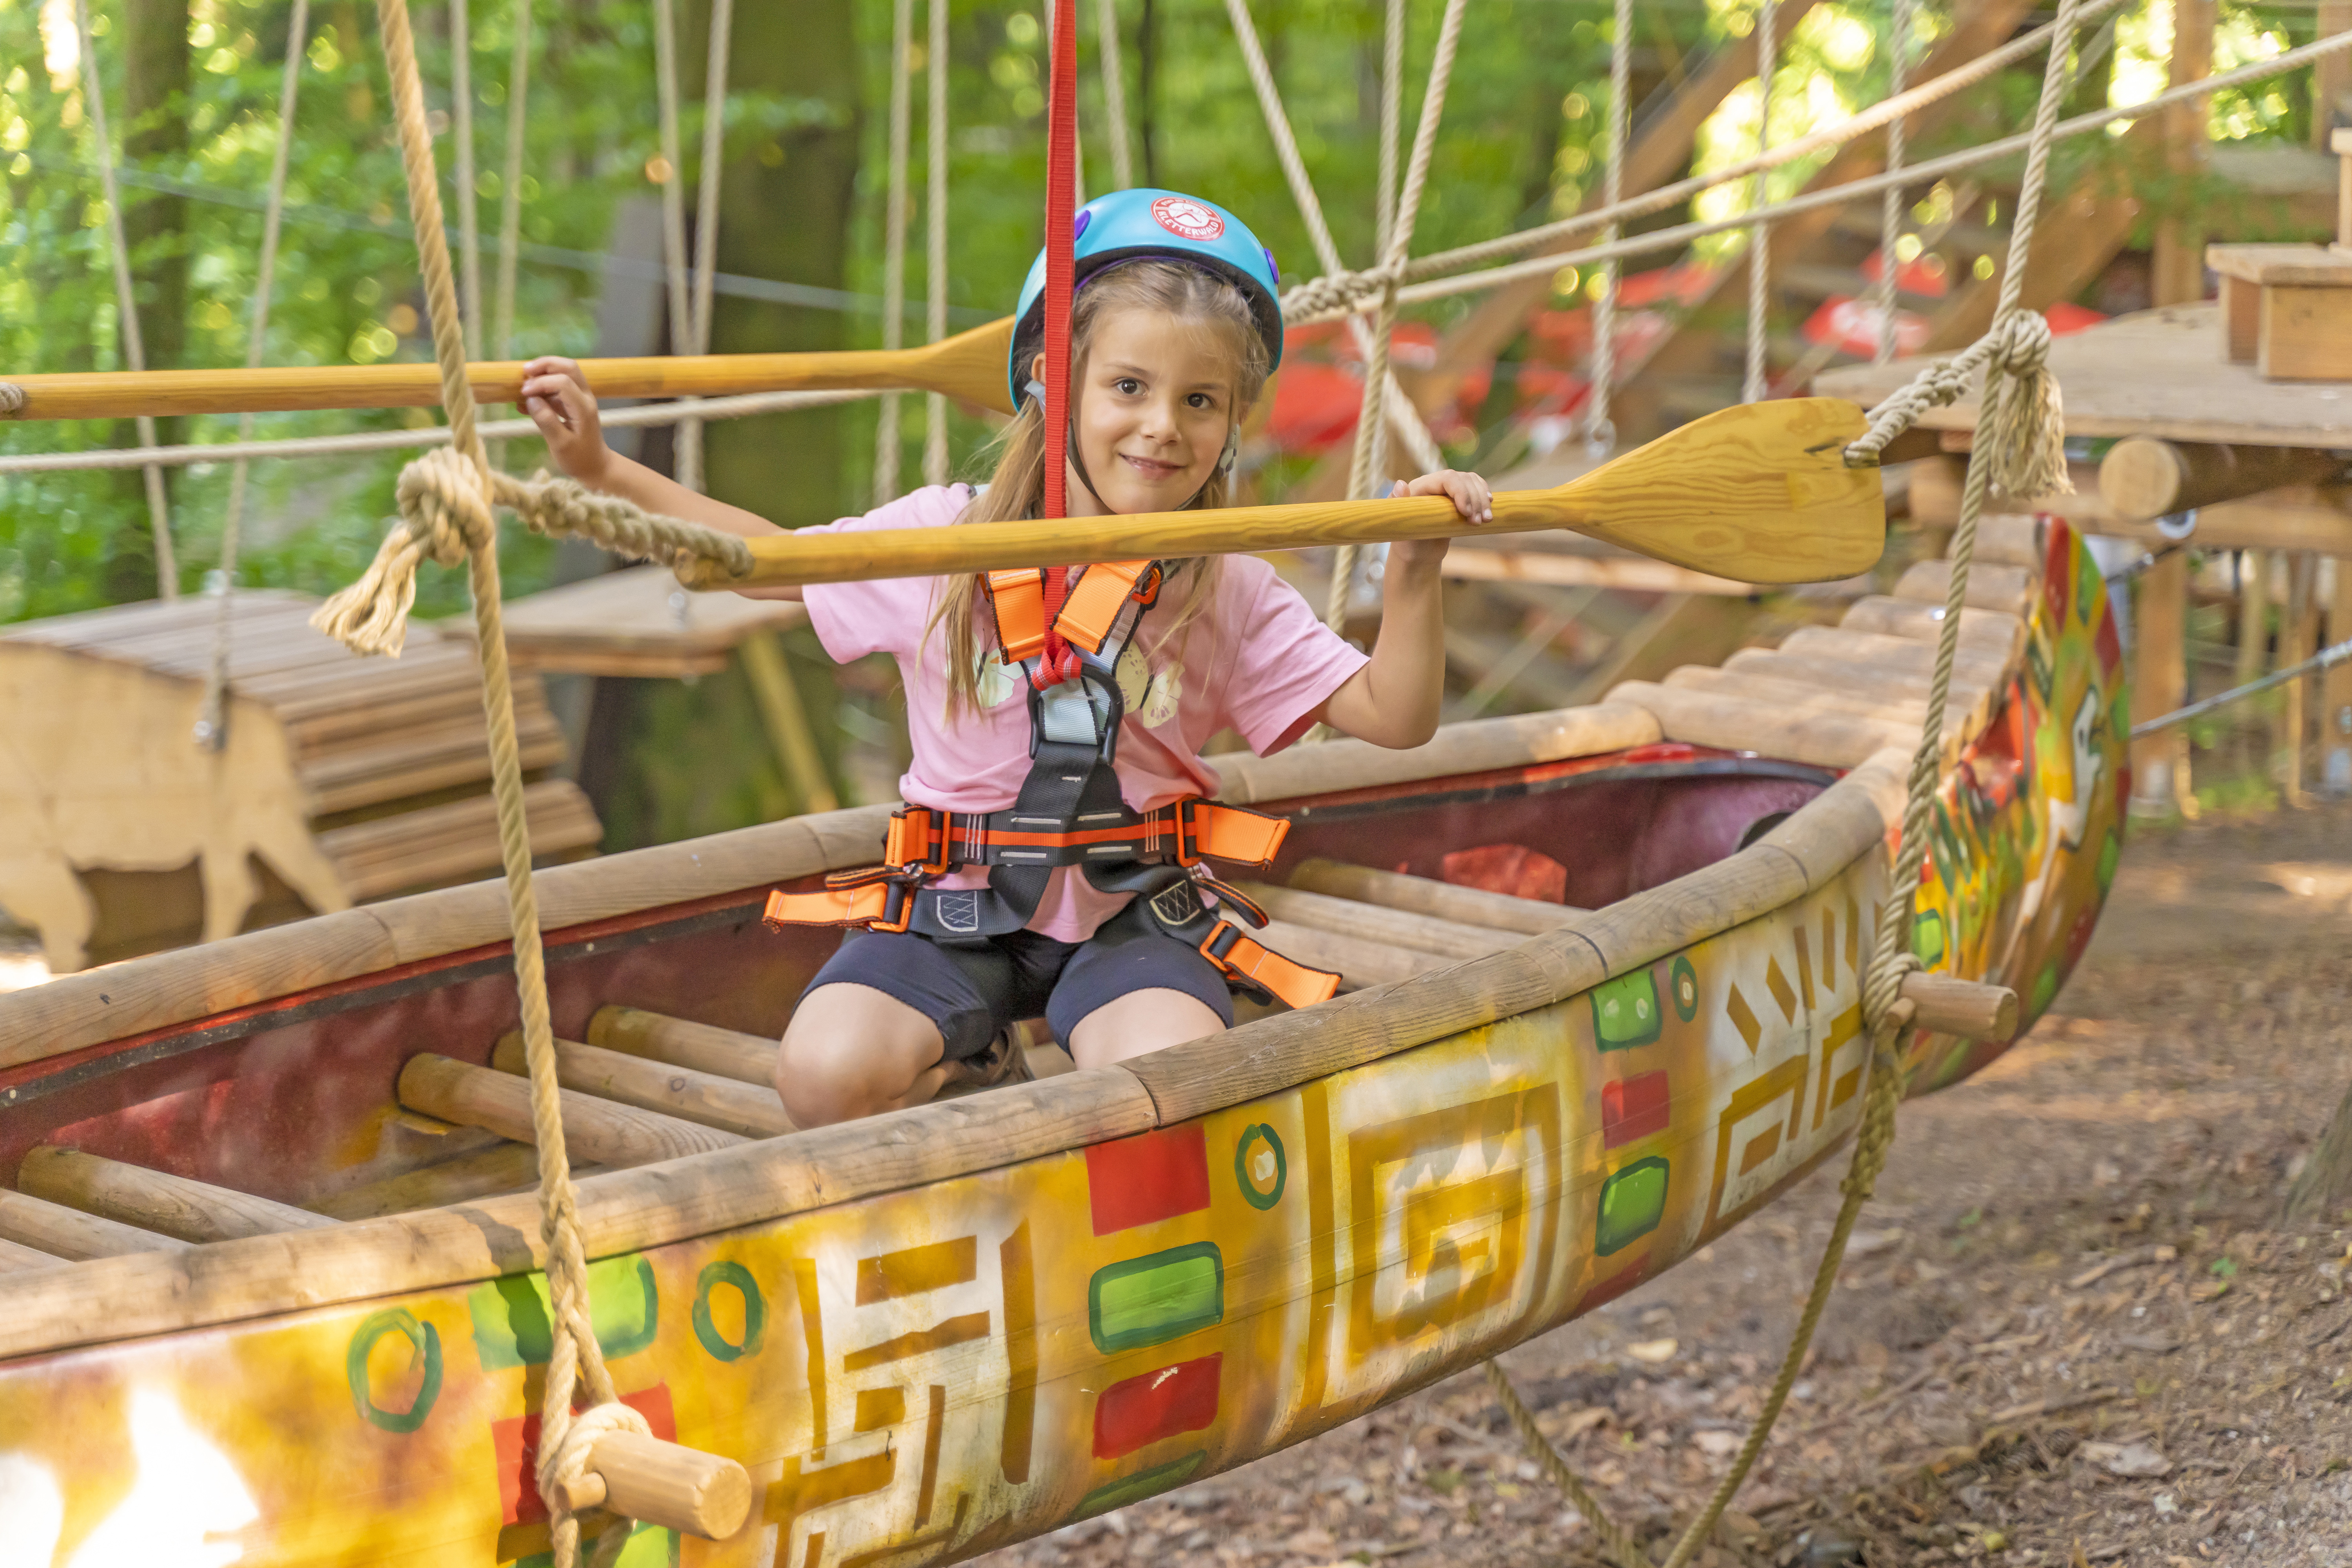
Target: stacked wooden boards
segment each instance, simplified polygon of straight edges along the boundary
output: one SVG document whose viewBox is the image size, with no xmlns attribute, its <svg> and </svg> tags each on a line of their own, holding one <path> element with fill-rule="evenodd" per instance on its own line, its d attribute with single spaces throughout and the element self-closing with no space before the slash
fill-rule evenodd
<svg viewBox="0 0 2352 1568">
<path fill-rule="evenodd" d="M 0 633 L 0 910 L 39 932 L 51 970 L 58 972 L 407 890 L 478 876 L 499 864 L 477 660 L 471 647 L 415 627 L 400 659 L 361 658 L 308 626 L 316 601 L 289 592 L 240 593 L 230 606 L 226 743 L 217 750 L 197 742 L 220 605 L 210 597 L 134 605 L 26 623 Z M 596 843 L 602 830 L 584 795 L 550 772 L 563 759 L 563 741 L 535 675 L 515 680 L 533 843 L 541 857 L 575 856 Z"/>
</svg>

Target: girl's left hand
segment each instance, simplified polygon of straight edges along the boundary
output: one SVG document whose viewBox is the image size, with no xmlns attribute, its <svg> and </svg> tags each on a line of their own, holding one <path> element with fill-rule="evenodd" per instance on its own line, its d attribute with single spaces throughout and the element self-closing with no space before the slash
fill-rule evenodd
<svg viewBox="0 0 2352 1568">
<path fill-rule="evenodd" d="M 1492 491 L 1486 479 L 1478 474 L 1448 469 L 1424 475 L 1412 481 L 1397 481 L 1391 492 L 1392 498 L 1444 494 L 1452 500 L 1459 515 L 1475 526 L 1493 521 Z M 1398 542 L 1391 546 L 1391 560 L 1402 564 L 1433 566 L 1444 558 L 1449 541 L 1444 538 Z"/>
</svg>

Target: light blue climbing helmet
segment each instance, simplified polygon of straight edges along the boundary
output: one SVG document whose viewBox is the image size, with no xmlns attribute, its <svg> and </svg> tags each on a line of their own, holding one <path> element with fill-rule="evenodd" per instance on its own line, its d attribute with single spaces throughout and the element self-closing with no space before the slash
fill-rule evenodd
<svg viewBox="0 0 2352 1568">
<path fill-rule="evenodd" d="M 1215 205 L 1184 194 L 1148 187 L 1108 193 L 1081 206 L 1074 221 L 1074 281 L 1081 287 L 1090 276 L 1120 262 L 1149 258 L 1171 259 L 1200 266 L 1234 284 L 1248 301 L 1269 354 L 1269 370 L 1279 364 L 1284 346 L 1279 270 L 1273 255 L 1240 220 Z M 1019 407 L 1031 379 L 1028 369 L 1042 346 L 1046 258 L 1042 249 L 1029 271 L 1018 299 L 1015 330 L 1008 360 L 1008 386 L 1014 407 Z"/>
</svg>

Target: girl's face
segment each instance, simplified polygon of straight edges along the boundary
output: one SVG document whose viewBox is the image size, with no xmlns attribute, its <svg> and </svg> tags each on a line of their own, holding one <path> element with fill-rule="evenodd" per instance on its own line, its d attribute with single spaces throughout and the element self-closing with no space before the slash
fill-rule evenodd
<svg viewBox="0 0 2352 1568">
<path fill-rule="evenodd" d="M 1111 312 L 1095 321 L 1090 353 L 1074 378 L 1075 435 L 1094 494 L 1072 468 L 1065 485 L 1071 515 L 1088 516 L 1174 510 L 1185 505 L 1213 476 L 1239 413 L 1234 406 L 1234 367 L 1212 330 L 1131 308 Z M 1044 375 L 1041 354 L 1034 374 Z"/>
</svg>

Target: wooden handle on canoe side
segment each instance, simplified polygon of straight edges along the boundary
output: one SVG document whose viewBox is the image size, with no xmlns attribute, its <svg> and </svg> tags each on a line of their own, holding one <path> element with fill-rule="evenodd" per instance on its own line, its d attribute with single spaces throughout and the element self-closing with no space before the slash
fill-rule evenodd
<svg viewBox="0 0 2352 1568">
<path fill-rule="evenodd" d="M 899 350 L 590 359 L 579 362 L 592 391 L 601 397 L 717 396 L 774 391 L 860 389 L 935 391 L 998 413 L 1012 413 L 1005 374 L 1013 324 L 1008 318 L 934 343 Z M 436 406 L 441 401 L 437 367 L 426 362 L 359 365 L 51 374 L 1 377 L 26 394 L 22 409 L 0 417 L 19 421 L 300 410 Z M 470 363 L 467 376 L 478 403 L 514 403 L 520 395 L 524 361 Z"/>
<path fill-rule="evenodd" d="M 1912 1006 L 1911 1026 L 1971 1039 L 2008 1042 L 2014 1037 L 2018 1024 L 2019 1001 L 2011 988 L 1916 971 L 1906 977 L 1899 993 L 1900 999 Z"/>
<path fill-rule="evenodd" d="M 564 1505 L 575 1511 L 596 1508 L 711 1540 L 724 1540 L 740 1530 L 750 1511 L 751 1487 L 748 1474 L 739 1462 L 632 1432 L 614 1431 L 598 1437 L 591 1450 L 590 1466 L 578 1481 L 563 1489 Z"/>
<path fill-rule="evenodd" d="M 950 528 L 778 533 L 751 538 L 752 571 L 728 578 L 714 563 L 697 562 L 678 574 L 688 587 L 717 589 L 961 574 L 984 570 L 1147 558 L 1156 559 L 1568 528 L 1681 566 L 1759 584 L 1840 580 L 1871 569 L 1885 549 L 1885 505 L 1877 468 L 1846 467 L 1843 449 L 1865 428 L 1860 408 L 1840 399 L 1802 397 L 1742 405 L 1704 416 L 1557 489 L 1497 493 L 1491 523 L 1468 524 L 1444 496 L 968 524 Z"/>
</svg>

